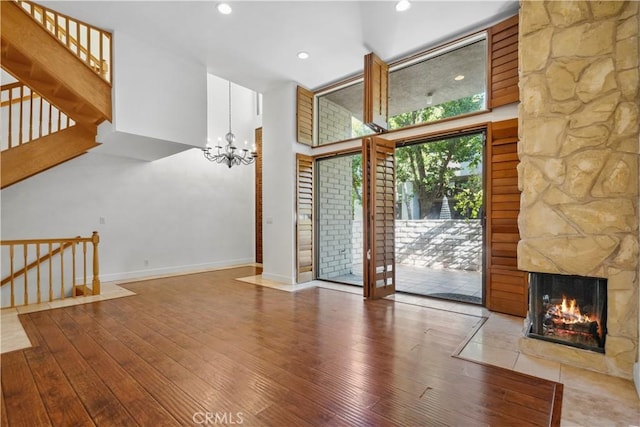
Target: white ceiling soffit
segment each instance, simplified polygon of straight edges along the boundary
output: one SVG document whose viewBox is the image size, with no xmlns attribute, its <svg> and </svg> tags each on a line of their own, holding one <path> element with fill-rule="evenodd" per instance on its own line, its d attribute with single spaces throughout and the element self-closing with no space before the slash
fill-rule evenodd
<svg viewBox="0 0 640 427">
<path fill-rule="evenodd" d="M 373 51 L 385 61 L 391 61 L 483 28 L 517 12 L 519 0 L 481 1 L 413 1 L 410 10 L 400 13 L 395 11 L 395 1 L 230 1 L 234 12 L 228 16 L 219 14 L 213 1 L 86 1 L 40 1 L 43 5 L 101 28 L 113 31 L 123 31 L 205 64 L 209 72 L 256 91 L 264 92 L 281 83 L 294 81 L 310 89 L 315 89 L 363 71 L 363 56 Z M 309 52 L 310 59 L 299 60 L 296 55 L 301 50 Z"/>
</svg>

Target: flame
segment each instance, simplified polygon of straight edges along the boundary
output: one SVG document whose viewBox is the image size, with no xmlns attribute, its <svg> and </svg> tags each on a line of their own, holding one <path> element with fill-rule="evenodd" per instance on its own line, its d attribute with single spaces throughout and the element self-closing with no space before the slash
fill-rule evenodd
<svg viewBox="0 0 640 427">
<path fill-rule="evenodd" d="M 567 299 L 565 295 L 563 295 L 562 303 L 560 305 L 556 305 L 557 310 L 559 311 L 562 318 L 563 322 L 567 324 L 576 323 L 580 323 L 592 321 L 590 317 L 582 314 L 576 300 L 571 298 L 567 306 Z"/>
</svg>

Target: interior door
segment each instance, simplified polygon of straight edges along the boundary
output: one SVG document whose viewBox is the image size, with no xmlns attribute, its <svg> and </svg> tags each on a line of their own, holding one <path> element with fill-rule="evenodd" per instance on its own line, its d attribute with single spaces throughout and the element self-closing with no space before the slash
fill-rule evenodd
<svg viewBox="0 0 640 427">
<path fill-rule="evenodd" d="M 363 139 L 363 185 L 364 257 L 364 296 L 369 299 L 375 299 L 382 298 L 395 292 L 395 238 L 394 234 L 395 218 L 395 143 L 376 137 L 371 137 Z"/>
</svg>

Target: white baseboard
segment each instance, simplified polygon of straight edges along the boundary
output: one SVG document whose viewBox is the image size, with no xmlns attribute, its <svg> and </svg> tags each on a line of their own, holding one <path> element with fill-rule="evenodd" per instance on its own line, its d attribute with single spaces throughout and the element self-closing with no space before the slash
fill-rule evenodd
<svg viewBox="0 0 640 427">
<path fill-rule="evenodd" d="M 145 280 L 176 275 L 197 273 L 210 271 L 214 270 L 248 266 L 255 266 L 252 258 L 228 260 L 209 263 L 186 265 L 166 267 L 153 269 L 139 270 L 128 272 L 113 273 L 100 275 L 101 282 L 124 281 L 128 281 Z"/>
<path fill-rule="evenodd" d="M 640 398 L 640 362 L 634 364 L 633 373 L 633 378 L 637 393 L 639 398 Z"/>
<path fill-rule="evenodd" d="M 296 283 L 293 277 L 286 276 L 282 275 L 266 273 L 263 270 L 262 277 L 262 278 L 268 280 L 285 284 L 290 285 L 295 285 Z"/>
</svg>

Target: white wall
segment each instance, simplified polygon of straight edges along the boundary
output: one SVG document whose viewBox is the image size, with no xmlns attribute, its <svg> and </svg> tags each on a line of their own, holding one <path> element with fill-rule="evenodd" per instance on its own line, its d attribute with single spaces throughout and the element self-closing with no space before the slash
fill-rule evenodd
<svg viewBox="0 0 640 427">
<path fill-rule="evenodd" d="M 207 161 L 199 149 L 191 149 L 150 163 L 142 161 L 92 152 L 0 191 L 2 239 L 90 235 L 92 230 L 100 231 L 100 255 L 102 281 L 142 277 L 254 262 L 254 166 L 227 167 Z M 252 145 L 255 127 L 261 124 L 255 113 L 255 96 L 252 91 L 234 86 L 233 112 L 245 119 L 234 121 L 233 129 L 236 134 L 249 136 Z M 222 115 L 209 114 L 207 128 L 214 130 L 227 123 L 227 88 L 223 81 L 224 90 L 219 94 L 219 83 L 210 86 L 211 111 L 224 110 Z M 165 132 L 179 134 L 182 126 L 173 122 L 162 124 Z M 183 109 L 191 109 L 196 116 L 198 106 L 184 105 Z M 220 79 L 209 77 L 209 81 L 215 82 Z"/>
<path fill-rule="evenodd" d="M 113 52 L 114 76 L 113 86 L 114 126 L 117 131 L 191 145 L 203 146 L 206 140 L 207 124 L 206 108 L 207 102 L 207 86 L 206 69 L 204 65 L 177 55 L 157 45 L 153 45 L 121 31 L 115 31 L 114 36 Z"/>
<path fill-rule="evenodd" d="M 238 148 L 244 147 L 244 142 L 247 141 L 249 150 L 254 143 L 255 129 L 262 126 L 262 116 L 256 116 L 256 93 L 246 88 L 237 85 L 232 82 L 231 89 L 232 100 L 231 110 L 232 130 L 235 135 Z M 209 145 L 213 146 L 217 145 L 217 139 L 221 138 L 223 146 L 227 143 L 224 138 L 229 129 L 228 82 L 229 81 L 208 73 L 207 77 L 208 97 L 208 125 Z"/>
<path fill-rule="evenodd" d="M 296 84 L 286 83 L 265 93 L 263 97 L 264 110 L 263 119 L 263 278 L 290 284 L 295 284 L 295 163 L 296 151 L 310 153 L 308 148 L 295 142 L 296 116 Z"/>
</svg>

